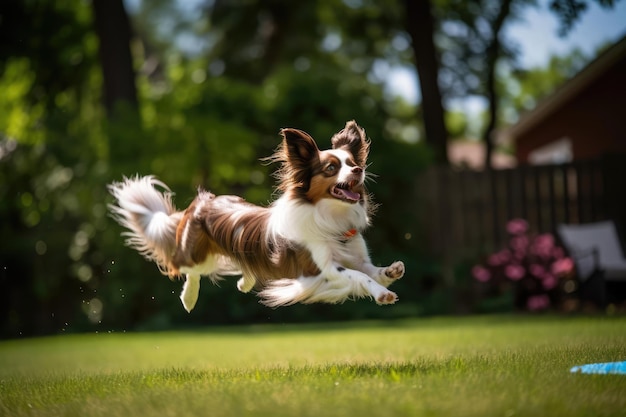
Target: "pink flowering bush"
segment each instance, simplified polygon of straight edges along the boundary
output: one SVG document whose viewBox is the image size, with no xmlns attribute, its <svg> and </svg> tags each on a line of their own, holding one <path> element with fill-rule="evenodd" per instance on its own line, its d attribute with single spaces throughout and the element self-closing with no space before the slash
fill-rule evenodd
<svg viewBox="0 0 626 417">
<path fill-rule="evenodd" d="M 566 257 L 563 249 L 557 245 L 552 234 L 530 234 L 527 221 L 520 219 L 515 219 L 508 222 L 506 229 L 510 237 L 507 247 L 488 256 L 484 263 L 476 265 L 472 268 L 472 274 L 475 280 L 486 285 L 501 287 L 506 286 L 513 286 L 515 293 L 515 303 L 516 307 L 533 311 L 545 310 L 556 303 L 561 292 L 561 281 L 573 273 L 574 263 L 571 258 Z"/>
</svg>

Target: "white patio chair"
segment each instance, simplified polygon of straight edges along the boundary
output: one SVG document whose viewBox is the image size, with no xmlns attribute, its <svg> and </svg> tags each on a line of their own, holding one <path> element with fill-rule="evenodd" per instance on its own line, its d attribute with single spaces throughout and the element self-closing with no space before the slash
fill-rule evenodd
<svg viewBox="0 0 626 417">
<path fill-rule="evenodd" d="M 605 303 L 606 284 L 613 282 L 620 283 L 619 287 L 623 287 L 622 283 L 626 283 L 626 260 L 624 256 L 614 223 L 610 221 L 597 222 L 577 225 L 571 224 L 562 224 L 557 226 L 557 232 L 562 243 L 576 264 L 578 276 L 582 286 L 596 276 L 600 281 L 600 287 L 599 301 L 601 305 Z"/>
</svg>

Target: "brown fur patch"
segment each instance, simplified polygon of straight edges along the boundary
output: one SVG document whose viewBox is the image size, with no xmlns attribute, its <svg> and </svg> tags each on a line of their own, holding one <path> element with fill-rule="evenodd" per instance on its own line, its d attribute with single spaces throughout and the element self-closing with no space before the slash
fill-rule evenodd
<svg viewBox="0 0 626 417">
<path fill-rule="evenodd" d="M 201 192 L 186 211 L 177 231 L 177 249 L 172 261 L 176 269 L 201 263 L 210 255 L 224 255 L 234 261 L 246 276 L 255 277 L 261 284 L 267 280 L 317 275 L 319 272 L 308 251 L 283 239 L 275 241 L 269 240 L 266 235 L 266 226 L 270 213 L 269 209 L 253 205 L 236 196 L 208 197 L 213 195 Z M 182 241 L 186 237 L 187 242 Z"/>
</svg>

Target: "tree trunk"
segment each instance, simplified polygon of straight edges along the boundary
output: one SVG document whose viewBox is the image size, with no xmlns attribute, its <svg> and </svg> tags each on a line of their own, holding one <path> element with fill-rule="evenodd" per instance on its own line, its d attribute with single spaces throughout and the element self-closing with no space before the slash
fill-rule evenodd
<svg viewBox="0 0 626 417">
<path fill-rule="evenodd" d="M 441 94 L 438 82 L 439 62 L 433 39 L 434 31 L 434 19 L 431 12 L 431 4 L 429 0 L 404 0 L 406 15 L 406 28 L 412 40 L 412 44 L 422 97 L 422 107 L 426 137 L 426 141 L 434 150 L 437 163 L 448 164 L 447 151 L 447 132 L 444 119 L 444 113 Z"/>
<path fill-rule="evenodd" d="M 99 40 L 99 56 L 102 69 L 103 81 L 103 100 L 109 118 L 114 117 L 115 107 L 121 102 L 127 103 L 133 108 L 137 108 L 137 95 L 135 81 L 135 75 L 130 48 L 131 30 L 129 18 L 124 8 L 123 0 L 93 0 L 92 4 L 95 27 Z"/>
<path fill-rule="evenodd" d="M 504 0 L 502 4 L 493 26 L 493 37 L 486 51 L 487 70 L 486 87 L 486 94 L 488 101 L 488 118 L 487 125 L 483 134 L 483 138 L 486 147 L 485 166 L 488 170 L 493 168 L 492 159 L 493 152 L 495 147 L 493 134 L 496 127 L 499 108 L 498 98 L 496 88 L 496 65 L 501 53 L 501 42 L 499 37 L 510 11 L 511 0 Z"/>
</svg>

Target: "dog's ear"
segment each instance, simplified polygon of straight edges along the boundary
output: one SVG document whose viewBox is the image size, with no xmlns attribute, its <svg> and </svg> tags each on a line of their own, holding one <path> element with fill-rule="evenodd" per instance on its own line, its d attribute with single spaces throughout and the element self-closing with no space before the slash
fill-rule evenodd
<svg viewBox="0 0 626 417">
<path fill-rule="evenodd" d="M 294 192 L 305 198 L 310 185 L 310 180 L 314 167 L 319 161 L 319 150 L 313 138 L 305 132 L 297 129 L 285 128 L 280 131 L 283 138 L 282 142 L 278 149 L 270 160 L 276 162 L 280 162 L 281 166 L 275 174 L 279 180 L 278 188 L 287 192 Z"/>
<path fill-rule="evenodd" d="M 308 163 L 316 158 L 319 158 L 319 150 L 317 145 L 313 138 L 305 132 L 297 129 L 289 128 L 281 129 L 281 134 L 283 138 L 283 147 L 287 154 L 287 159 L 293 163 Z"/>
<path fill-rule="evenodd" d="M 355 162 L 360 166 L 365 166 L 369 152 L 370 143 L 366 136 L 364 129 L 359 126 L 354 120 L 347 122 L 345 128 L 334 135 L 331 140 L 333 149 L 339 149 L 343 148 L 351 153 L 355 159 Z"/>
</svg>

